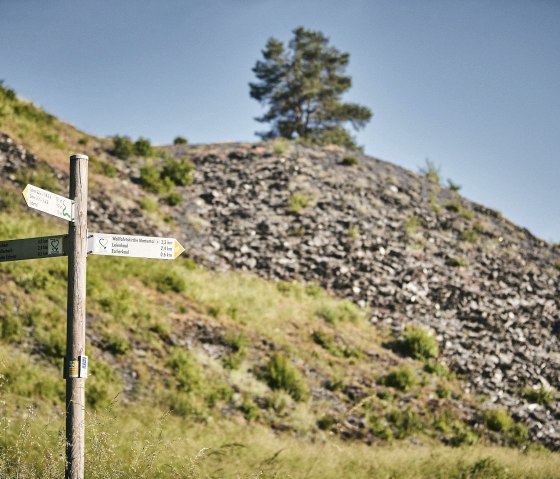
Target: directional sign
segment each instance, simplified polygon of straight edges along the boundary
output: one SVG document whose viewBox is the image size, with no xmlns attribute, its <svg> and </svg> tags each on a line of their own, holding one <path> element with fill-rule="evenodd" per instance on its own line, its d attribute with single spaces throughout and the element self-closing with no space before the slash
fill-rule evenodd
<svg viewBox="0 0 560 479">
<path fill-rule="evenodd" d="M 119 235 L 96 233 L 88 233 L 88 254 L 135 257 L 143 258 L 164 259 L 172 260 L 178 257 L 185 250 L 175 238 L 167 238 L 143 236 Z"/>
<path fill-rule="evenodd" d="M 31 238 L 21 239 L 6 241 L 0 241 L 0 262 L 32 259 L 65 256 L 67 255 L 67 235 L 54 236 Z"/>
<path fill-rule="evenodd" d="M 74 202 L 67 198 L 29 184 L 28 184 L 22 193 L 28 206 L 41 211 L 69 221 L 74 221 Z"/>
</svg>

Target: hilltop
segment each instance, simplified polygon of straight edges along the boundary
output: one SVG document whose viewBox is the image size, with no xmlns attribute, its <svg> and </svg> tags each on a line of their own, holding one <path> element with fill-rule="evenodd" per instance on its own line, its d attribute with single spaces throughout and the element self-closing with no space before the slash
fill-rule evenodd
<svg viewBox="0 0 560 479">
<path fill-rule="evenodd" d="M 188 257 L 170 266 L 143 260 L 94 257 L 88 258 L 88 339 L 93 372 L 87 384 L 89 408 L 103 411 L 118 394 L 117 404 L 133 411 L 135 422 L 172 409 L 174 429 L 203 423 L 211 431 L 227 430 L 232 443 L 248 426 L 268 443 L 296 438 L 290 445 L 303 451 L 309 442 L 372 445 L 403 441 L 423 446 L 497 444 L 521 447 L 537 441 L 555 450 L 560 442 L 560 413 L 556 399 L 560 368 L 558 348 L 560 251 L 489 209 L 469 201 L 431 179 L 369 156 L 332 147 L 322 149 L 279 141 L 252 144 L 180 145 L 155 148 L 148 157 L 115 158 L 112 141 L 85 134 L 28 103 L 4 95 L 0 104 L 1 237 L 5 239 L 64 232 L 64 224 L 24 209 L 18 192 L 28 182 L 66 195 L 68 155 L 76 150 L 90 155 L 90 230 L 99 232 L 176 236 L 187 248 Z M 1 265 L 3 387 L 12 411 L 31 400 L 44 416 L 60 407 L 63 391 L 58 372 L 64 352 L 65 260 L 55 259 Z M 192 183 L 159 187 L 165 165 L 182 165 L 189 157 Z"/>
</svg>

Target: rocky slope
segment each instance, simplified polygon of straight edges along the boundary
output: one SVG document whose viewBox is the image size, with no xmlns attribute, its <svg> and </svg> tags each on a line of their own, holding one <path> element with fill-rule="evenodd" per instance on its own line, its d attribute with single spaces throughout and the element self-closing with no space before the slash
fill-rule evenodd
<svg viewBox="0 0 560 479">
<path fill-rule="evenodd" d="M 423 177 L 380 160 L 335 149 L 319 149 L 283 144 L 229 144 L 206 146 L 170 146 L 168 153 L 178 158 L 188 155 L 196 166 L 194 185 L 179 189 L 185 200 L 182 206 L 167 211 L 175 217 L 175 225 L 148 218 L 136 205 L 144 192 L 137 186 L 140 165 L 113 159 L 118 176 L 92 193 L 90 228 L 112 232 L 118 223 L 121 233 L 176 234 L 187 247 L 188 254 L 211 268 L 249 270 L 268 278 L 314 282 L 369 309 L 372 325 L 401 332 L 408 323 L 423 325 L 435 331 L 446 363 L 466 379 L 473 393 L 485 395 L 486 402 L 500 404 L 528 425 L 531 436 L 556 449 L 560 443 L 560 408 L 557 402 L 539 404 L 526 400 L 526 388 L 560 388 L 560 276 L 560 251 L 503 218 L 499 213 L 475 204 Z M 0 164 L 3 180 L 15 181 L 17 172 L 37 160 L 5 136 L 0 139 Z"/>
<path fill-rule="evenodd" d="M 473 392 L 486 395 L 488 402 L 501 404 L 529 425 L 532 435 L 551 445 L 560 445 L 560 408 L 557 402 L 544 406 L 526 401 L 521 393 L 523 388 L 560 388 L 560 273 L 558 266 L 560 251 L 503 218 L 499 213 L 472 202 L 413 173 L 374 158 L 354 154 L 357 165 L 342 151 L 291 146 L 287 151 L 274 153 L 274 147 L 259 145 L 227 145 L 202 148 L 174 147 L 172 151 L 177 158 L 188 153 L 196 165 L 196 183 L 185 191 L 186 202 L 179 220 L 192 256 L 212 267 L 248 269 L 267 277 L 289 280 L 315 281 L 371 310 L 371 323 L 401 331 L 408 322 L 427 326 L 435 332 L 449 367 L 469 380 Z"/>
</svg>

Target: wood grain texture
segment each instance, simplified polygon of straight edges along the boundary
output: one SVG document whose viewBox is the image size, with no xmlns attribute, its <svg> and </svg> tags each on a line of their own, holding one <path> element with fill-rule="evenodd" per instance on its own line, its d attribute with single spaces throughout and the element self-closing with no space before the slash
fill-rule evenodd
<svg viewBox="0 0 560 479">
<path fill-rule="evenodd" d="M 85 354 L 86 285 L 87 231 L 88 162 L 88 157 L 84 155 L 75 155 L 70 158 L 70 199 L 75 200 L 75 221 L 69 223 L 68 282 L 67 313 L 67 342 L 66 365 L 70 364 L 70 360 L 77 360 L 79 355 Z M 67 365 L 65 372 L 66 380 L 66 457 L 67 461 L 65 479 L 84 479 L 85 395 L 85 378 L 69 378 Z"/>
</svg>

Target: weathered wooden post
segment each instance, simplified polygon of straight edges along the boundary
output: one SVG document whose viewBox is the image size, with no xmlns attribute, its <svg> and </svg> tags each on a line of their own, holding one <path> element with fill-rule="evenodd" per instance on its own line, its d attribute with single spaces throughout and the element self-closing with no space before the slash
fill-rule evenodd
<svg viewBox="0 0 560 479">
<path fill-rule="evenodd" d="M 74 203 L 73 222 L 69 222 L 68 243 L 68 284 L 67 307 L 67 345 L 65 365 L 66 393 L 66 479 L 84 479 L 85 416 L 85 377 L 87 377 L 87 357 L 85 351 L 86 289 L 87 227 L 88 165 L 88 157 L 84 155 L 72 155 L 70 159 L 70 198 Z"/>
</svg>

